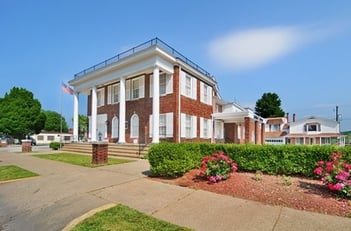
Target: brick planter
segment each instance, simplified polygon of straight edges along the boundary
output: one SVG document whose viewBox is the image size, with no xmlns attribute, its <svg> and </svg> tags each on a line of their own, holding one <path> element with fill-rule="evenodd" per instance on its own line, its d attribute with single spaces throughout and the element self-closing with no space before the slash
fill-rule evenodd
<svg viewBox="0 0 351 231">
<path fill-rule="evenodd" d="M 1 147 L 7 147 L 7 143 L 6 140 L 2 140 L 1 143 Z"/>
<path fill-rule="evenodd" d="M 108 143 L 106 142 L 95 142 L 97 143 L 92 143 L 92 164 L 106 164 L 108 161 Z"/>
<path fill-rule="evenodd" d="M 22 152 L 32 152 L 31 140 L 22 140 Z"/>
</svg>

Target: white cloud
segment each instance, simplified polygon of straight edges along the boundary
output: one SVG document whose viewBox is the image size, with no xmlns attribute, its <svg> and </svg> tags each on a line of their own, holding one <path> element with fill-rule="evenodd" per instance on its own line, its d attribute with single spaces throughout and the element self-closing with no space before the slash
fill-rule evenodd
<svg viewBox="0 0 351 231">
<path fill-rule="evenodd" d="M 276 27 L 260 28 L 237 31 L 215 39 L 209 44 L 209 53 L 214 62 L 222 68 L 234 71 L 252 69 L 266 65 L 282 57 L 295 51 L 300 48 L 305 44 L 314 42 L 330 36 L 335 30 L 331 30 L 325 29 L 320 26 L 313 25 L 308 27 Z"/>
</svg>

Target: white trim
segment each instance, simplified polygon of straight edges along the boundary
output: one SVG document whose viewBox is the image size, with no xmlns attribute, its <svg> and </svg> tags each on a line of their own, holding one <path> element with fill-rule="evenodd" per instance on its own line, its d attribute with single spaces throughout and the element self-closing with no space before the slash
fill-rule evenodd
<svg viewBox="0 0 351 231">
<path fill-rule="evenodd" d="M 159 85 L 159 67 L 157 66 L 156 65 L 153 71 L 153 96 L 152 103 L 153 125 L 153 132 L 152 143 L 158 143 L 159 141 L 159 122 L 160 108 L 160 104 Z"/>
<path fill-rule="evenodd" d="M 119 100 L 120 98 L 119 109 L 119 143 L 125 143 L 125 125 L 126 107 L 126 103 L 125 99 L 126 95 L 125 86 L 126 83 L 125 78 L 121 78 L 120 83 L 120 92 Z"/>
<path fill-rule="evenodd" d="M 92 115 L 91 124 L 91 141 L 96 141 L 97 137 L 97 91 L 96 87 L 93 87 L 92 90 L 91 99 L 92 103 L 91 108 L 91 117 Z"/>
</svg>

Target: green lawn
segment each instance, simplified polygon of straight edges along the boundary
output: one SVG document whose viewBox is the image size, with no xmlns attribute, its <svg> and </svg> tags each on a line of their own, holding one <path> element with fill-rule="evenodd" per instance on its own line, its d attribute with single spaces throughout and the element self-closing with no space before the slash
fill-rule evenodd
<svg viewBox="0 0 351 231">
<path fill-rule="evenodd" d="M 103 165 L 96 165 L 91 163 L 92 159 L 92 157 L 87 155 L 83 155 L 67 153 L 56 153 L 54 154 L 45 154 L 33 155 L 33 156 L 45 159 L 59 161 L 71 164 L 78 165 L 86 167 L 98 167 Z M 108 158 L 108 161 L 107 165 L 121 164 L 124 163 L 131 162 L 132 160 L 121 159 L 113 158 Z"/>
<path fill-rule="evenodd" d="M 164 221 L 159 220 L 155 218 L 123 205 L 118 205 L 111 208 L 95 214 L 95 215 L 84 220 L 71 230 L 72 231 L 110 230 L 117 231 L 171 231 L 192 230 L 187 228 L 178 226 Z"/>
<path fill-rule="evenodd" d="M 0 166 L 0 182 L 3 181 L 12 180 L 14 179 L 25 178 L 29 177 L 38 176 L 38 174 L 34 173 L 19 167 L 14 165 L 10 165 L 8 166 Z"/>
</svg>

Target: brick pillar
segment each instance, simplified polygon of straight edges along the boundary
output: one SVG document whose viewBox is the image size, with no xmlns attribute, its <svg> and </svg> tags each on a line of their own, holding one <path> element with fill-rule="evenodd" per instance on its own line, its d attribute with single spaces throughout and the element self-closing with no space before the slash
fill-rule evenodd
<svg viewBox="0 0 351 231">
<path fill-rule="evenodd" d="M 237 144 L 238 142 L 238 126 L 235 122 L 234 124 L 233 127 L 234 125 L 234 130 L 233 139 L 234 139 L 233 143 Z"/>
<path fill-rule="evenodd" d="M 260 131 L 259 133 L 260 128 L 259 123 L 260 122 L 256 121 L 254 123 L 255 127 L 254 125 L 255 132 L 254 130 L 255 134 L 255 144 L 259 144 L 260 142 Z"/>
<path fill-rule="evenodd" d="M 104 142 L 95 142 L 97 143 L 92 143 L 92 164 L 106 164 L 108 161 L 108 143 Z"/>
<path fill-rule="evenodd" d="M 261 123 L 261 144 L 265 144 L 265 124 L 263 123 Z"/>
<path fill-rule="evenodd" d="M 252 129 L 251 119 L 249 117 L 245 117 L 245 144 L 250 143 L 251 141 L 251 136 L 253 128 Z"/>
<path fill-rule="evenodd" d="M 22 152 L 30 152 L 32 151 L 31 140 L 22 140 Z"/>
</svg>

